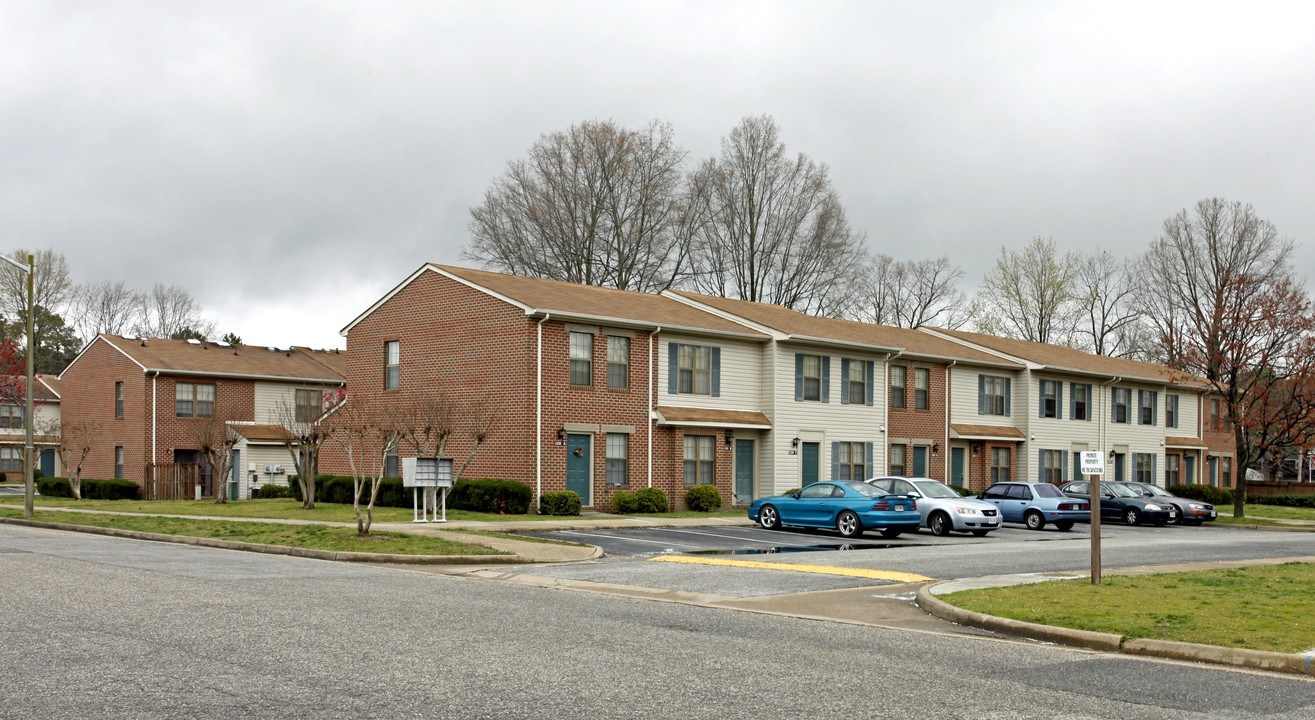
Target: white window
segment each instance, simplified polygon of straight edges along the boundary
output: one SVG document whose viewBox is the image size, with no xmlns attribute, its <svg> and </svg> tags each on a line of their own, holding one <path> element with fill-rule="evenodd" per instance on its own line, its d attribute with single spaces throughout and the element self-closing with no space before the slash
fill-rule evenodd
<svg viewBox="0 0 1315 720">
<path fill-rule="evenodd" d="M 591 385 L 593 344 L 593 335 L 589 333 L 577 332 L 570 332 L 570 385 L 585 386 Z"/>
<path fill-rule="evenodd" d="M 614 485 L 628 485 L 628 435 L 624 433 L 607 433 L 606 438 L 606 483 Z"/>
</svg>

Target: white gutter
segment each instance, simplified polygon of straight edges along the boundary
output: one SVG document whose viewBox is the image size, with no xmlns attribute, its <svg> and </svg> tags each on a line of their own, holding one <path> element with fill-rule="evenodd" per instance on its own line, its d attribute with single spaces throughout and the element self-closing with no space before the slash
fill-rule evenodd
<svg viewBox="0 0 1315 720">
<path fill-rule="evenodd" d="M 647 465 L 647 486 L 651 488 L 653 484 L 653 437 L 656 426 L 656 407 L 657 385 L 656 369 L 657 355 L 656 349 L 659 335 L 663 327 L 659 326 L 650 333 L 650 382 L 648 410 L 649 414 L 648 418 Z"/>
<path fill-rule="evenodd" d="M 158 416 L 157 407 L 157 388 L 159 372 L 157 369 L 154 374 L 152 380 L 152 453 L 150 461 L 152 463 L 157 462 L 157 449 L 156 445 L 157 435 L 157 420 Z"/>
<path fill-rule="evenodd" d="M 536 436 L 536 486 L 535 501 L 537 506 L 541 495 L 542 453 L 542 324 L 550 318 L 552 314 L 547 314 L 537 323 L 536 376 L 536 424 L 535 428 Z"/>
<path fill-rule="evenodd" d="M 952 385 L 951 368 L 958 362 L 954 359 L 946 368 L 945 413 L 945 435 L 946 441 L 944 460 L 944 476 L 948 484 L 952 484 L 950 480 L 952 450 L 950 446 L 949 428 L 951 411 Z M 967 457 L 965 458 L 965 483 L 968 479 Z"/>
<path fill-rule="evenodd" d="M 1101 447 L 1102 456 L 1108 460 L 1108 455 L 1109 449 L 1105 447 L 1109 429 L 1108 426 L 1109 421 L 1105 419 L 1111 413 L 1103 410 L 1101 413 L 1101 417 L 1098 434 L 1098 441 Z M 1107 382 L 1101 383 L 1100 387 L 1104 388 L 1109 387 L 1123 379 L 1122 377 L 1113 377 Z M 1110 408 L 1112 408 L 1112 388 L 1111 386 L 1110 399 Z"/>
<path fill-rule="evenodd" d="M 903 354 L 903 349 L 894 353 L 887 353 L 884 363 L 884 368 L 886 377 L 885 400 L 883 404 L 883 423 L 882 427 L 883 441 L 883 453 L 885 469 L 883 475 L 890 475 L 889 456 L 890 445 L 889 441 L 890 431 L 889 415 L 890 405 L 890 373 L 890 361 Z M 906 408 L 907 406 L 907 388 L 906 390 Z"/>
</svg>

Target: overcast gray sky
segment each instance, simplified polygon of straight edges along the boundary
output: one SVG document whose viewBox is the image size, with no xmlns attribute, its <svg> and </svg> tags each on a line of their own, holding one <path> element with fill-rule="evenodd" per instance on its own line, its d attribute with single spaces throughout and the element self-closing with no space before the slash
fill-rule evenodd
<svg viewBox="0 0 1315 720">
<path fill-rule="evenodd" d="M 855 228 L 866 233 L 871 249 L 908 260 L 947 254 L 966 269 L 970 288 L 1004 246 L 1047 235 L 1065 249 L 1107 248 L 1124 257 L 1140 253 L 1167 217 L 1209 195 L 1248 202 L 1298 244 L 1297 273 L 1306 277 L 1315 255 L 1315 143 L 1315 6 L 1309 3 L 661 2 L 83 2 L 0 0 L 0 248 L 51 247 L 66 254 L 77 282 L 123 280 L 144 290 L 157 281 L 187 286 L 219 326 L 259 345 L 343 346 L 337 331 L 426 260 L 455 264 L 468 240 L 468 211 L 509 161 L 521 157 L 539 135 L 588 119 L 612 119 L 627 127 L 668 120 L 693 160 L 716 153 L 720 138 L 746 115 L 774 115 L 788 148 L 827 164 Z"/>
</svg>

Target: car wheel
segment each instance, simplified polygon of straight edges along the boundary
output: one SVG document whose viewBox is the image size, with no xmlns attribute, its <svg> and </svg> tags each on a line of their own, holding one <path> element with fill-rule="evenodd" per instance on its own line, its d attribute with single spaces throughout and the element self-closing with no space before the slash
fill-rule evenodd
<svg viewBox="0 0 1315 720">
<path fill-rule="evenodd" d="M 1074 521 L 1070 520 L 1061 520 L 1054 523 L 1056 528 L 1061 531 L 1070 531 L 1074 525 Z"/>
<path fill-rule="evenodd" d="M 977 537 L 984 537 L 991 531 L 987 530 L 972 530 L 971 534 Z"/>
<path fill-rule="evenodd" d="M 844 538 L 852 538 L 861 534 L 863 530 L 861 521 L 857 515 L 851 511 L 846 510 L 840 513 L 836 522 L 836 529 Z"/>
<path fill-rule="evenodd" d="M 880 534 L 885 538 L 895 538 L 899 536 L 903 531 L 900 529 L 890 528 L 880 530 Z"/>
<path fill-rule="evenodd" d="M 1126 525 L 1137 525 L 1140 521 L 1140 512 L 1135 508 L 1127 508 L 1123 514 L 1123 520 Z"/>
<path fill-rule="evenodd" d="M 1043 529 L 1046 523 L 1044 516 L 1039 512 L 1034 510 L 1026 513 L 1024 517 L 1024 522 L 1027 528 L 1031 530 L 1039 530 Z"/>
<path fill-rule="evenodd" d="M 928 527 L 934 535 L 941 536 L 949 535 L 952 529 L 952 524 L 949 518 L 943 512 L 936 512 L 931 515 L 928 522 Z"/>
<path fill-rule="evenodd" d="M 771 530 L 776 530 L 780 529 L 781 525 L 778 511 L 773 505 L 765 505 L 760 509 L 759 518 L 759 522 L 763 528 Z"/>
</svg>

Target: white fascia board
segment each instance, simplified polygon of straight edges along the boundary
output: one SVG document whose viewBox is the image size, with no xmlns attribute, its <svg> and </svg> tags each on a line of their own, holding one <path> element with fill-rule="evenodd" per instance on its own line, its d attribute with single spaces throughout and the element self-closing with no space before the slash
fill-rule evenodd
<svg viewBox="0 0 1315 720">
<path fill-rule="evenodd" d="M 341 386 L 345 384 L 345 380 L 339 379 L 317 378 L 306 378 L 237 373 L 229 373 L 205 371 L 167 369 L 152 369 L 146 369 L 146 372 L 155 372 L 162 375 L 176 375 L 192 377 L 210 377 L 248 379 L 275 382 Z"/>
<path fill-rule="evenodd" d="M 1019 357 L 1006 353 L 975 343 L 925 327 L 920 327 L 918 330 L 942 339 L 991 355 L 995 356 L 1032 370 L 1042 369 L 1046 366 L 1031 361 L 1025 358 Z M 962 362 L 972 362 L 966 360 Z"/>
<path fill-rule="evenodd" d="M 663 290 L 660 295 L 721 318 L 725 320 L 739 324 L 761 333 L 768 335 L 773 339 L 779 341 L 790 338 L 789 334 L 772 327 L 753 321 L 687 297 L 679 293 L 669 290 Z"/>
<path fill-rule="evenodd" d="M 659 328 L 664 332 L 676 332 L 742 339 L 759 342 L 768 342 L 771 338 L 765 335 L 747 330 L 743 333 L 737 332 L 670 324 L 662 322 L 656 322 L 568 312 L 541 308 L 534 308 L 525 310 L 526 317 L 540 317 L 550 315 L 553 320 L 574 320 L 594 324 L 650 330 Z"/>
<path fill-rule="evenodd" d="M 62 398 L 59 392 L 55 391 L 49 384 L 39 377 L 35 377 L 34 380 L 41 383 L 44 387 L 56 397 L 53 401 L 45 401 L 48 402 L 59 402 Z"/>
<path fill-rule="evenodd" d="M 785 341 L 836 346 L 861 349 L 881 354 L 896 353 L 904 353 L 903 348 L 848 341 L 803 335 L 789 335 Z"/>
</svg>

